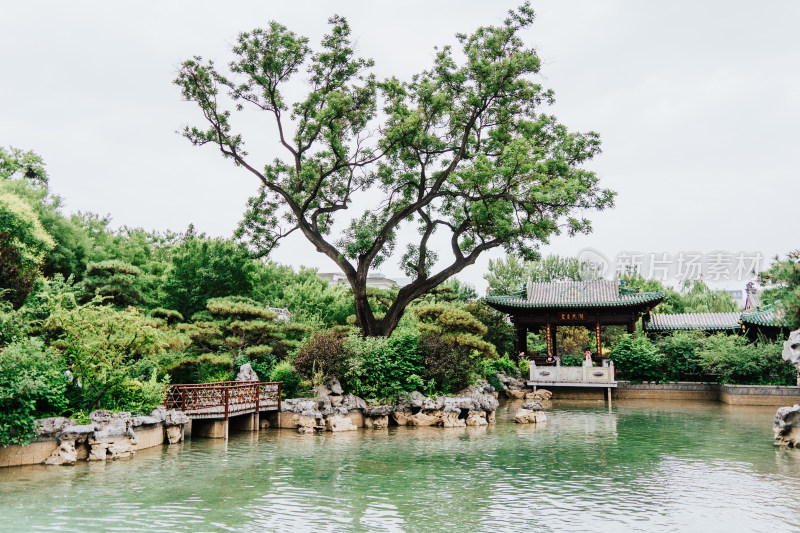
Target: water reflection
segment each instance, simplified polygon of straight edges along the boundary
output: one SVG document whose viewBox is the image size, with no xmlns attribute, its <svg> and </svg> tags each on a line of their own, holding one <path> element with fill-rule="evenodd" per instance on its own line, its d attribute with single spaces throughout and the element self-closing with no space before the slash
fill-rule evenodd
<svg viewBox="0 0 800 533">
<path fill-rule="evenodd" d="M 692 402 L 654 402 L 637 401 L 616 402 L 610 411 L 603 403 L 553 403 L 546 425 L 515 425 L 512 419 L 518 402 L 504 404 L 498 412 L 498 425 L 486 428 L 398 428 L 309 436 L 278 430 L 232 434 L 230 441 L 199 439 L 176 446 L 142 451 L 131 461 L 63 467 L 35 466 L 0 470 L 0 530 L 45 529 L 72 531 L 146 528 L 152 531 L 251 531 L 311 529 L 318 531 L 505 531 L 513 528 L 542 531 L 583 531 L 790 530 L 800 528 L 800 450 L 782 450 L 771 445 L 772 408 L 748 408 Z"/>
</svg>

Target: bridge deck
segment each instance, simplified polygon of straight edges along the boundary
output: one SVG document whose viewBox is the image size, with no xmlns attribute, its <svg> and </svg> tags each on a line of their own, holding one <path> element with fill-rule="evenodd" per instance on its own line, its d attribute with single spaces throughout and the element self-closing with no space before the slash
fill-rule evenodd
<svg viewBox="0 0 800 533">
<path fill-rule="evenodd" d="M 220 382 L 201 384 L 179 384 L 167 385 L 165 407 L 182 411 L 192 419 L 228 419 L 229 417 L 266 411 L 280 410 L 281 404 L 281 382 L 237 382 Z"/>
</svg>

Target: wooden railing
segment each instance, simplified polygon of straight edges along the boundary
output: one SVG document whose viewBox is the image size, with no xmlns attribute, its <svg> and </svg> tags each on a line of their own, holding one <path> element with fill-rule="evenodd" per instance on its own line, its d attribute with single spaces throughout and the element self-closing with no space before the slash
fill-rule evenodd
<svg viewBox="0 0 800 533">
<path fill-rule="evenodd" d="M 166 386 L 165 406 L 169 409 L 181 410 L 192 418 L 222 418 L 227 419 L 231 416 L 268 410 L 281 410 L 281 382 L 254 382 L 228 381 L 200 384 L 175 384 Z"/>
</svg>

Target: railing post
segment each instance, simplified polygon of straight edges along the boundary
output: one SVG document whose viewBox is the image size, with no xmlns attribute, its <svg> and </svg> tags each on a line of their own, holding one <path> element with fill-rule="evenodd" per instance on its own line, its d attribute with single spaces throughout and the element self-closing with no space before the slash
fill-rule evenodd
<svg viewBox="0 0 800 533">
<path fill-rule="evenodd" d="M 259 406 L 260 408 L 260 383 L 256 383 L 255 386 L 255 395 L 256 393 L 255 401 L 256 413 L 260 412 Z"/>
<path fill-rule="evenodd" d="M 181 411 L 185 411 L 186 410 L 185 399 L 186 394 L 186 390 L 185 388 L 181 388 Z"/>
<path fill-rule="evenodd" d="M 224 398 L 225 406 L 224 408 L 225 420 L 228 420 L 228 410 L 229 408 L 228 404 L 229 398 L 228 387 L 224 387 Z"/>
<path fill-rule="evenodd" d="M 281 410 L 281 399 L 282 393 L 281 395 L 282 387 L 282 382 L 278 382 L 277 392 L 278 408 L 278 412 L 282 411 Z"/>
</svg>

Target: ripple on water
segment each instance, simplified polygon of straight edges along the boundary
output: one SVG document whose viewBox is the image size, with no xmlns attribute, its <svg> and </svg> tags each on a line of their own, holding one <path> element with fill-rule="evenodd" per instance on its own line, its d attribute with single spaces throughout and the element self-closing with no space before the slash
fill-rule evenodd
<svg viewBox="0 0 800 533">
<path fill-rule="evenodd" d="M 273 431 L 235 435 L 227 442 L 204 440 L 139 452 L 134 460 L 99 465 L 81 464 L 68 468 L 37 466 L 0 470 L 0 530 L 105 531 L 268 531 L 272 530 L 357 531 L 503 531 L 514 530 L 561 531 L 800 531 L 800 450 L 778 450 L 771 445 L 772 409 L 733 410 L 709 404 L 618 403 L 611 412 L 597 405 L 554 405 L 544 426 L 519 426 L 509 422 L 513 410 L 501 409 L 497 426 L 477 429 L 392 428 L 388 431 L 312 436 Z"/>
</svg>

